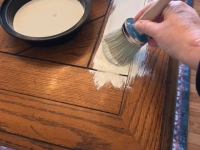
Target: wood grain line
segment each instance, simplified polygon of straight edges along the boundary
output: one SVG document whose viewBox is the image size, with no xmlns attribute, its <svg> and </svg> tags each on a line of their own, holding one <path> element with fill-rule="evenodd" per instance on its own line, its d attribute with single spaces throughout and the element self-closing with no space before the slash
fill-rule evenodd
<svg viewBox="0 0 200 150">
<path fill-rule="evenodd" d="M 189 119 L 188 136 L 188 142 L 187 149 L 190 150 L 199 150 L 200 148 L 200 144 L 199 146 L 200 140 L 200 134 L 199 130 L 200 118 L 200 108 L 198 106 L 200 103 L 200 98 L 198 94 L 197 93 L 196 89 L 194 89 L 196 81 L 196 71 L 192 70 L 191 71 L 191 75 L 190 73 L 191 78 L 190 79 L 190 83 L 192 86 L 191 90 L 190 91 L 190 99 L 189 106 L 190 104 L 189 111 Z M 198 0 L 194 0 L 193 2 L 194 9 L 196 9 L 197 13 L 200 14 L 200 1 Z"/>
<path fill-rule="evenodd" d="M 8 92 L 12 92 L 18 94 L 20 94 L 33 97 L 35 98 L 39 98 L 45 100 L 52 101 L 53 102 L 57 102 L 63 104 L 65 104 L 73 106 L 82 108 L 87 109 L 93 110 L 96 111 L 105 113 L 113 115 L 119 115 L 116 113 L 117 114 L 113 113 L 104 111 L 96 109 L 86 107 L 78 105 L 68 103 L 62 102 L 56 100 L 50 99 L 45 98 L 32 95 L 28 94 L 26 94 L 18 92 L 14 92 L 9 90 L 3 89 L 0 88 L 0 90 L 3 90 Z"/>
<path fill-rule="evenodd" d="M 7 147 L 12 148 L 16 150 L 25 150 L 29 149 L 34 150 L 73 150 L 66 147 L 62 147 L 58 145 L 54 145 L 51 143 L 43 142 L 35 139 L 27 138 L 29 137 L 24 137 L 20 135 L 17 135 L 15 134 L 2 131 L 0 131 L 0 144 Z M 16 143 L 14 146 L 13 141 L 17 142 Z"/>
<path fill-rule="evenodd" d="M 188 143 L 190 144 L 194 144 L 200 146 L 199 139 L 200 139 L 200 135 L 195 133 L 189 132 L 188 133 Z"/>
<path fill-rule="evenodd" d="M 200 123 L 189 121 L 189 124 L 188 131 L 193 133 L 200 134 Z"/>
<path fill-rule="evenodd" d="M 100 126 L 108 128 L 114 130 L 114 131 L 119 132 L 120 129 L 121 131 L 121 128 L 117 128 L 116 126 L 108 125 L 101 123 L 97 121 L 93 121 L 87 118 L 84 118 L 80 116 L 79 117 L 72 115 L 68 115 L 63 113 L 59 113 L 55 111 L 51 111 L 47 109 L 43 109 L 34 107 L 29 105 L 17 102 L 11 102 L 0 99 L 0 102 L 4 103 L 11 104 L 18 106 L 24 107 L 32 109 L 35 109 L 39 111 L 43 111 L 47 112 L 64 117 L 69 117 L 74 119 L 83 120 L 91 123 L 98 124 Z M 61 104 L 57 102 L 53 102 L 56 104 L 52 105 L 51 103 L 41 101 L 31 98 L 30 100 L 39 104 L 40 105 L 45 105 L 51 107 L 51 106 L 55 106 L 60 107 L 64 109 L 69 109 L 75 111 L 80 111 L 81 110 L 80 109 L 75 109 L 76 107 L 75 108 L 64 105 L 65 104 L 59 105 Z M 110 114 L 109 118 L 113 118 L 112 119 L 117 121 L 119 117 L 112 114 Z M 81 111 L 82 112 L 87 113 L 90 111 L 86 111 L 89 109 L 83 108 Z M 0 90 L 0 94 L 6 94 L 3 92 L 10 92 L 5 90 Z M 27 100 L 25 98 L 17 97 L 23 100 Z M 13 96 L 11 94 L 5 93 L 9 96 Z M 122 131 L 126 134 L 129 133 L 126 131 Z M 1 126 L 3 126 L 3 122 L 0 122 Z M 105 116 L 107 116 L 108 113 L 107 112 Z M 21 93 L 17 93 L 15 94 L 19 94 Z M 104 115 L 102 114 L 101 114 L 102 116 Z M 90 110 L 92 110 L 91 108 Z"/>
<path fill-rule="evenodd" d="M 1 130 L 21 135 L 25 137 L 29 137 L 40 141 L 49 142 L 58 145 L 75 149 L 79 149 L 86 150 L 91 149 L 95 150 L 110 149 L 120 150 L 123 148 L 128 150 L 132 150 L 133 146 L 137 150 L 141 150 L 141 148 L 133 138 L 125 127 L 119 116 L 116 116 L 85 109 L 74 107 L 64 104 L 48 101 L 43 101 L 40 99 L 4 91 L 1 90 L 0 97 L 1 101 L 0 110 L 1 113 L 0 120 L 3 120 L 3 125 L 1 125 Z M 73 116 L 77 117 L 81 117 L 80 119 L 74 118 Z M 99 125 L 100 123 L 105 125 L 101 126 Z M 42 104 L 46 103 L 47 105 Z"/>
<path fill-rule="evenodd" d="M 109 17 L 114 9 L 115 7 L 113 6 L 114 0 L 111 0 L 109 4 L 109 6 L 107 10 L 106 15 L 104 18 L 101 28 L 100 32 L 98 36 L 98 39 L 95 45 L 94 49 L 92 53 L 89 61 L 87 65 L 89 68 L 93 68 L 93 63 L 92 63 L 95 56 L 95 52 L 96 53 L 101 42 L 101 40 L 103 36 L 103 32 L 106 26 L 107 20 L 108 22 Z"/>
<path fill-rule="evenodd" d="M 131 114 L 130 118 L 127 120 L 126 118 L 126 121 L 128 121 L 127 125 L 128 125 L 130 129 L 131 127 L 131 123 L 136 112 L 136 107 L 137 109 L 138 105 L 143 103 L 143 99 L 144 100 L 146 95 L 143 93 L 146 93 L 146 89 L 148 89 L 150 82 L 150 80 L 147 80 L 147 84 L 146 82 L 142 82 L 142 83 L 141 87 L 147 86 L 146 87 L 148 88 L 143 89 L 145 88 L 141 88 L 141 90 L 142 91 L 138 93 L 140 94 L 136 96 L 135 94 L 135 96 L 138 98 L 134 101 L 136 102 L 133 108 L 133 112 Z M 153 52 L 151 53 L 152 57 L 150 58 L 150 62 L 151 62 L 151 58 L 153 61 L 153 56 L 154 58 L 158 58 L 156 57 L 160 54 L 156 53 L 156 50 L 155 49 L 151 51 Z M 122 112 L 122 116 L 124 113 L 124 111 L 126 107 L 126 105 L 130 105 L 126 103 L 126 104 Z M 152 64 L 153 64 L 152 70 L 154 69 L 155 65 L 155 63 L 151 63 Z M 131 132 L 135 133 L 135 129 L 136 130 L 138 125 L 136 125 L 136 128 Z M 149 76 L 150 79 L 153 74 L 150 74 L 150 78 Z M 140 120 L 135 121 L 137 122 Z M 125 101 L 127 101 L 126 99 Z M 139 117 L 138 118 L 139 120 Z"/>
<path fill-rule="evenodd" d="M 111 113 L 118 114 L 122 99 L 123 93 L 123 89 L 114 88 L 111 84 L 107 84 L 103 89 L 97 90 L 93 80 L 93 75 L 87 70 L 61 65 L 36 61 L 24 58 L 4 54 L 0 54 L 0 89 L 3 89 L 15 92 L 42 98 L 49 100 L 59 101 L 60 102 L 74 105 L 102 111 Z M 76 73 L 76 78 L 73 77 Z"/>
<path fill-rule="evenodd" d="M 191 144 L 187 144 L 187 150 L 199 150 L 200 148 L 200 146 L 199 145 Z"/>
<path fill-rule="evenodd" d="M 164 80 L 166 77 L 166 75 L 162 76 L 163 75 L 159 74 L 158 78 L 158 82 L 157 80 L 155 84 L 156 86 L 156 88 L 153 93 L 151 97 L 152 100 L 153 98 L 154 97 L 155 97 L 157 93 L 157 89 L 158 90 L 165 88 Z M 165 94 L 160 92 L 158 95 L 157 101 L 154 103 L 157 104 L 155 108 L 155 111 L 159 109 L 156 109 L 159 107 L 157 106 L 162 106 L 162 103 L 159 98 L 162 98 L 159 96 L 163 96 L 163 94 Z M 146 119 L 143 124 L 142 127 L 141 135 L 139 137 L 139 141 L 140 143 L 142 136 L 143 138 L 144 132 L 144 130 L 148 127 L 145 127 L 146 123 L 148 120 Z M 154 102 L 152 101 L 150 101 L 150 103 L 148 107 L 147 112 L 146 112 L 144 117 L 147 118 L 150 112 L 151 114 L 152 112 L 150 110 L 152 105 L 153 105 Z M 153 113 L 152 115 L 153 115 L 153 123 L 151 124 L 150 127 L 151 129 L 153 126 L 153 124 L 156 121 L 155 118 L 158 119 L 158 118 L 154 117 L 157 115 Z M 168 57 L 165 55 L 163 56 L 163 61 L 161 63 L 163 67 L 165 67 L 168 65 L 166 63 L 166 66 L 163 65 L 165 59 L 164 58 L 164 57 Z M 150 144 L 148 143 L 150 138 L 147 139 L 147 144 Z M 153 143 L 153 138 L 151 143 L 150 141 L 151 144 Z M 163 83 L 159 84 L 161 80 L 161 82 Z M 155 130 L 157 128 L 154 128 L 154 132 Z M 156 149 L 156 147 L 152 148 L 155 149 Z M 151 147 L 150 145 L 150 150 L 151 148 Z M 136 128 L 138 128 L 137 126 Z M 154 146 L 156 146 L 155 144 Z"/>
<path fill-rule="evenodd" d="M 47 60 L 61 63 L 74 65 L 77 66 L 82 66 L 87 68 L 87 65 L 90 58 L 90 56 L 94 48 L 98 35 L 100 31 L 100 28 L 102 24 L 104 17 L 102 17 L 98 19 L 87 24 L 85 24 L 81 30 L 74 39 L 69 41 L 64 44 L 58 46 L 50 47 L 44 47 L 42 48 L 38 47 L 34 47 L 28 50 L 21 53 L 20 54 L 20 55 L 34 58 L 38 58 L 43 60 Z"/>
<path fill-rule="evenodd" d="M 174 60 L 173 58 L 169 58 L 169 63 L 168 67 L 169 69 L 167 75 L 168 77 L 166 81 L 165 97 L 165 104 L 166 104 L 164 108 L 165 108 L 163 112 L 163 117 L 165 120 L 165 122 L 162 122 L 161 134 L 162 138 L 161 145 L 160 144 L 161 149 L 171 149 L 172 147 L 174 126 L 175 111 L 176 103 L 177 86 L 178 70 L 179 65 L 178 61 Z"/>
<path fill-rule="evenodd" d="M 131 123 L 135 114 L 136 110 L 136 107 L 137 109 L 139 103 L 142 105 L 144 105 L 145 99 L 147 98 L 147 94 L 146 94 L 143 99 L 143 101 L 141 101 L 138 99 L 136 104 L 134 108 L 134 111 L 131 118 L 129 124 L 130 129 L 131 127 Z M 144 125 L 146 123 L 146 119 L 143 124 L 142 131 L 141 130 L 141 135 L 140 135 L 138 140 L 140 141 L 141 139 L 141 137 L 143 133 Z M 149 111 L 151 105 L 153 101 L 150 101 L 150 104 L 148 105 L 147 112 L 145 116 L 145 118 L 146 118 Z M 154 65 L 153 64 L 152 70 L 154 70 L 156 65 L 156 63 L 155 63 L 157 60 L 157 55 L 156 58 L 153 63 Z M 161 76 L 161 74 L 159 74 L 158 79 L 158 81 L 156 81 L 155 85 L 157 88 L 159 80 L 159 79 Z M 136 128 L 137 129 L 139 125 L 138 123 L 135 127 L 134 131 L 133 129 L 133 134 L 137 133 L 136 132 Z M 150 98 L 151 99 L 153 98 L 156 92 L 156 90 L 154 90 L 153 93 Z M 148 89 L 150 85 L 150 81 L 149 81 L 147 86 L 147 90 Z M 140 109 L 139 114 L 138 116 L 141 116 L 142 110 L 141 111 Z M 138 117 L 138 120 L 137 122 L 140 122 L 141 117 Z M 151 74 L 150 78 L 152 78 L 153 74 Z M 138 97 L 141 97 L 143 95 L 141 91 L 141 96 Z M 144 81 L 143 85 L 146 84 Z M 158 53 L 158 57 L 159 55 L 161 53 Z M 163 63 L 163 62 L 164 61 L 160 62 Z M 153 55 L 152 58 L 154 57 Z M 163 81 L 162 79 L 161 81 Z"/>
<path fill-rule="evenodd" d="M 102 36 L 102 31 L 104 30 L 106 22 L 107 22 L 108 17 L 105 17 L 108 15 L 104 16 L 104 18 L 102 22 L 102 25 L 101 25 L 99 33 L 97 37 L 97 42 L 96 40 L 95 45 L 93 49 L 90 57 L 87 65 L 88 68 L 93 68 L 90 66 L 92 59 L 93 61 L 93 57 L 97 47 L 99 44 L 99 42 Z M 110 1 L 107 8 L 106 13 L 107 15 L 110 10 L 110 8 L 112 5 L 113 0 L 110 0 Z"/>
<path fill-rule="evenodd" d="M 107 9 L 111 0 L 93 0 L 92 10 L 88 19 L 88 22 L 95 20 L 97 18 L 105 16 Z"/>
<path fill-rule="evenodd" d="M 88 70 L 98 71 L 96 69 L 84 67 L 85 66 L 79 66 L 71 64 L 61 63 L 63 62 L 58 62 L 50 60 L 48 60 L 37 58 L 32 57 L 28 56 L 18 55 L 6 52 L 4 52 L 0 51 L 0 54 L 4 54 L 16 57 L 19 57 L 29 59 L 34 61 L 34 60 L 43 62 L 56 64 L 60 65 L 73 67 L 76 68 L 80 68 L 86 70 L 90 71 Z M 119 76 L 123 76 L 125 75 L 121 75 Z"/>
</svg>

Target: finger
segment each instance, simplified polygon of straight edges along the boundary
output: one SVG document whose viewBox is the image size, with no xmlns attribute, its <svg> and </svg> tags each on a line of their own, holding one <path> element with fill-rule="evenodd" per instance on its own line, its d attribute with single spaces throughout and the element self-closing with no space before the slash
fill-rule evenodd
<svg viewBox="0 0 200 150">
<path fill-rule="evenodd" d="M 154 38 L 155 38 L 157 34 L 160 30 L 159 30 L 160 28 L 158 23 L 147 20 L 140 20 L 136 22 L 134 26 L 135 26 L 136 30 L 141 31 L 139 32 L 144 33 Z"/>
<path fill-rule="evenodd" d="M 159 23 L 160 23 L 164 21 L 164 17 L 163 19 L 162 15 L 159 15 L 154 21 L 154 22 Z"/>
<path fill-rule="evenodd" d="M 152 1 L 148 4 L 142 9 L 138 12 L 138 14 L 134 17 L 134 21 L 137 21 L 142 15 L 150 6 L 156 2 L 155 0 L 153 1 Z"/>
<path fill-rule="evenodd" d="M 150 38 L 148 42 L 148 45 L 152 47 L 158 47 L 158 45 L 154 39 L 152 38 Z"/>
<path fill-rule="evenodd" d="M 171 13 L 175 13 L 182 12 L 189 8 L 191 6 L 189 6 L 185 3 L 182 1 L 171 1 L 165 8 L 162 12 L 162 16 L 165 18 L 171 15 Z"/>
</svg>

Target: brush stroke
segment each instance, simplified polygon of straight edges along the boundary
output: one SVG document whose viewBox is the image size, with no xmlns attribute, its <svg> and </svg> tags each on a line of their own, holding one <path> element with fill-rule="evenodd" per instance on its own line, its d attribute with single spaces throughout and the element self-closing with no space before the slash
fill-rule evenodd
<svg viewBox="0 0 200 150">
<path fill-rule="evenodd" d="M 99 89 L 105 85 L 109 82 L 114 86 L 114 87 L 119 88 L 123 88 L 127 81 L 126 80 L 114 77 L 114 76 L 119 75 L 117 76 L 123 75 L 128 76 L 128 84 L 134 81 L 135 76 L 143 76 L 148 74 L 149 73 L 148 69 L 146 69 L 144 65 L 142 65 L 145 60 L 147 56 L 148 52 L 146 45 L 142 47 L 138 53 L 136 54 L 131 63 L 125 66 L 117 66 L 109 62 L 106 58 L 103 52 L 102 47 L 102 42 L 99 46 L 97 51 L 93 60 L 93 69 L 97 70 L 104 73 L 100 75 L 95 74 L 99 72 L 92 72 L 94 75 L 94 80 L 95 84 L 97 87 Z M 103 35 L 103 36 L 114 30 L 121 28 L 122 25 L 127 18 L 132 18 L 137 14 L 140 9 L 144 7 L 148 2 L 148 0 L 113 0 L 112 4 L 114 8 L 108 19 Z M 109 81 L 108 77 L 109 75 L 110 80 L 111 81 Z M 112 75 L 113 73 L 113 78 L 111 77 Z M 97 84 L 97 83 L 101 83 L 102 84 Z"/>
</svg>

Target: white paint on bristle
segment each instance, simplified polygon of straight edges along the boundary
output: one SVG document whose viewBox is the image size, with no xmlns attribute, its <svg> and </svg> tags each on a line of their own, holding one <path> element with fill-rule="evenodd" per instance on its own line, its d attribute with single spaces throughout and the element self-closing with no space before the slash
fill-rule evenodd
<svg viewBox="0 0 200 150">
<path fill-rule="evenodd" d="M 119 74 L 128 75 L 129 65 L 123 66 L 117 66 L 113 64 L 110 62 L 109 61 L 105 56 L 102 48 L 102 44 L 101 43 L 97 52 L 93 61 L 93 69 L 95 69 L 99 71 L 108 72 L 114 73 L 115 74 Z"/>
<path fill-rule="evenodd" d="M 150 67 L 149 69 L 146 64 L 147 63 L 149 63 L 145 60 L 147 60 L 148 54 L 148 50 L 146 46 L 143 46 L 140 50 L 136 55 L 132 62 L 131 61 L 129 72 L 128 78 L 127 85 L 128 86 L 132 85 L 136 76 L 140 77 L 145 76 L 149 76 L 151 73 Z"/>
<path fill-rule="evenodd" d="M 93 69 L 95 69 L 98 71 L 90 71 L 94 76 L 94 82 L 98 90 L 99 89 L 109 83 L 110 83 L 116 88 L 122 88 L 126 85 L 127 86 L 133 82 L 136 76 L 142 76 L 149 75 L 149 71 L 146 67 L 145 63 L 144 63 L 148 55 L 148 51 L 146 45 L 142 47 L 133 59 L 133 61 L 125 66 L 117 66 L 111 63 L 105 56 L 102 47 L 102 43 L 101 43 L 97 51 L 93 60 Z M 144 0 L 114 0 L 113 3 L 115 6 L 115 8 L 109 18 L 104 31 L 104 35 L 107 35 L 108 33 L 118 29 L 121 28 L 121 27 L 126 19 L 135 16 L 141 8 L 143 8 L 146 1 Z M 120 75 L 126 75 L 129 77 L 122 76 Z"/>
</svg>

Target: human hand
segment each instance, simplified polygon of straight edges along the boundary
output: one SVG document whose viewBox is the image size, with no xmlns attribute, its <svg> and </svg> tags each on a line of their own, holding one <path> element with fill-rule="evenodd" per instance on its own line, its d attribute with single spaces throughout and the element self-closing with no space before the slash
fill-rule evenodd
<svg viewBox="0 0 200 150">
<path fill-rule="evenodd" d="M 198 66 L 200 59 L 200 19 L 196 11 L 192 8 L 186 4 L 181 1 L 171 1 L 168 5 L 163 11 L 161 15 L 153 22 L 148 20 L 143 20 L 137 21 L 142 14 L 152 5 L 155 1 L 154 1 L 142 9 L 134 18 L 136 22 L 135 27 L 137 30 L 150 36 L 149 45 L 151 46 L 155 46 L 157 45 L 168 54 L 174 58 L 177 59 L 192 68 L 196 70 Z"/>
</svg>

